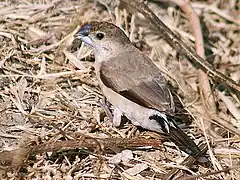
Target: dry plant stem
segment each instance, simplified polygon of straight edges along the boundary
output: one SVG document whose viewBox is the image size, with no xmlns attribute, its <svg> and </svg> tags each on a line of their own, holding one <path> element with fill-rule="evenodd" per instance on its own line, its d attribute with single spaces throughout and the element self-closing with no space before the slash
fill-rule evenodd
<svg viewBox="0 0 240 180">
<path fill-rule="evenodd" d="M 204 59 L 205 59 L 204 45 L 200 22 L 200 21 L 197 14 L 196 13 L 189 2 L 189 0 L 181 0 L 175 1 L 177 0 L 171 0 L 176 3 L 181 7 L 181 8 L 188 16 L 194 33 L 195 39 L 195 45 L 197 54 Z M 201 98 L 204 105 L 205 103 L 207 107 L 205 107 L 207 111 L 211 110 L 211 113 L 216 113 L 216 107 L 215 103 L 211 89 L 207 74 L 206 75 L 203 71 L 199 70 L 199 74 L 198 74 L 200 86 L 200 90 L 202 95 Z"/>
<path fill-rule="evenodd" d="M 161 140 L 151 140 L 143 138 L 135 138 L 131 139 L 119 138 L 96 138 L 77 133 L 72 133 L 71 136 L 73 137 L 77 137 L 73 140 L 69 140 L 61 142 L 50 142 L 50 141 L 39 145 L 23 147 L 16 150 L 0 152 L 0 163 L 6 165 L 6 166 L 11 165 L 17 168 L 18 168 L 23 165 L 23 160 L 24 162 L 29 155 L 30 154 L 37 154 L 47 152 L 59 151 L 66 150 L 70 150 L 78 148 L 88 148 L 94 150 L 99 149 L 99 150 L 103 148 L 106 149 L 111 149 L 114 147 L 120 147 L 125 149 L 130 148 L 132 148 L 150 146 L 157 148 L 158 148 L 162 145 Z M 66 135 L 70 135 L 69 133 Z"/>
<path fill-rule="evenodd" d="M 216 70 L 207 62 L 198 55 L 187 45 L 182 41 L 180 37 L 179 37 L 170 30 L 144 3 L 139 3 L 138 0 L 130 0 L 132 1 L 124 0 L 119 0 L 128 6 L 129 7 L 135 9 L 144 15 L 146 19 L 150 21 L 153 25 L 155 25 L 158 29 L 163 35 L 168 42 L 170 44 L 178 51 L 183 54 L 187 56 L 190 60 L 196 64 L 197 68 L 199 68 L 210 77 L 214 80 L 219 83 L 222 83 L 227 85 L 233 89 L 240 92 L 240 85 L 238 84 L 230 78 L 226 76 L 220 72 Z"/>
<path fill-rule="evenodd" d="M 180 164 L 185 166 L 188 167 L 189 167 L 196 162 L 198 158 L 192 157 L 193 156 L 189 156 Z M 175 168 L 174 168 L 167 174 L 166 175 L 164 179 L 168 179 L 166 180 L 170 179 L 169 180 L 173 178 L 181 169 Z M 201 144 L 199 147 L 202 153 L 203 153 L 204 155 L 207 150 L 208 149 L 206 144 Z"/>
<path fill-rule="evenodd" d="M 219 126 L 221 126 L 225 129 L 231 132 L 232 133 L 237 135 L 240 136 L 240 134 L 239 129 L 234 127 L 233 125 L 228 122 L 228 120 L 220 118 L 215 115 L 208 113 L 207 115 L 211 118 L 212 123 L 214 123 Z"/>
<path fill-rule="evenodd" d="M 196 180 L 197 178 L 201 178 L 213 175 L 219 174 L 225 172 L 223 173 L 228 173 L 232 170 L 237 169 L 239 169 L 240 167 L 233 167 L 229 168 L 225 168 L 221 170 L 213 172 L 210 172 L 196 176 L 192 176 L 185 178 L 181 179 L 184 180 Z"/>
<path fill-rule="evenodd" d="M 148 146 L 152 146 L 156 148 L 161 146 L 161 141 L 159 140 L 150 140 L 142 138 L 127 139 L 119 138 L 94 138 L 89 136 L 83 135 L 74 140 L 70 140 L 65 142 L 61 142 L 45 143 L 41 145 L 37 146 L 34 147 L 31 152 L 34 153 L 39 153 L 51 151 L 68 150 L 78 148 L 87 148 L 94 149 L 98 146 L 100 145 L 107 149 L 111 149 L 114 146 L 119 147 L 130 148 Z"/>
</svg>

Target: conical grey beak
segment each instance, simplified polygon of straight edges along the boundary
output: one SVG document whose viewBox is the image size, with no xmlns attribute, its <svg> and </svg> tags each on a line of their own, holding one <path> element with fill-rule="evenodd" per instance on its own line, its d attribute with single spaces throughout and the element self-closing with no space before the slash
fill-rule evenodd
<svg viewBox="0 0 240 180">
<path fill-rule="evenodd" d="M 91 25 L 90 24 L 87 24 L 83 25 L 80 29 L 80 30 L 73 36 L 77 38 L 78 37 L 88 36 L 90 28 L 91 28 Z"/>
<path fill-rule="evenodd" d="M 84 25 L 80 28 L 80 30 L 73 36 L 76 38 L 81 40 L 87 44 L 92 45 L 92 41 L 90 37 L 89 36 L 88 37 L 91 26 L 90 24 L 86 24 Z"/>
</svg>

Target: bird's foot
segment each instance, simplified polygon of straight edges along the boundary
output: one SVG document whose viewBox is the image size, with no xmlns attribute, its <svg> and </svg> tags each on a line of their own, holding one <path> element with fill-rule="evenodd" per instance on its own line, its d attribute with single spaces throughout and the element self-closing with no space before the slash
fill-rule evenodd
<svg viewBox="0 0 240 180">
<path fill-rule="evenodd" d="M 123 114 L 121 110 L 117 108 L 114 109 L 113 120 L 113 126 L 117 127 L 120 126 L 121 122 L 121 118 Z"/>
</svg>

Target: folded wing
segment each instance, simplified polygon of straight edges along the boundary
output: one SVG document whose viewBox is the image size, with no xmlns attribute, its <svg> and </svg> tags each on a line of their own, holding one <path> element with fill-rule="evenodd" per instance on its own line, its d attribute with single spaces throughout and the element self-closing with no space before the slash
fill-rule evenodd
<svg viewBox="0 0 240 180">
<path fill-rule="evenodd" d="M 160 71 L 148 57 L 141 53 L 133 51 L 127 52 L 127 56 L 122 55 L 118 55 L 112 59 L 109 60 L 102 63 L 100 70 L 100 77 L 104 85 L 132 101 L 136 103 L 145 107 L 155 109 L 159 111 L 165 112 L 169 114 L 173 114 L 174 110 L 174 106 L 171 94 L 169 90 L 166 86 L 165 80 Z"/>
</svg>

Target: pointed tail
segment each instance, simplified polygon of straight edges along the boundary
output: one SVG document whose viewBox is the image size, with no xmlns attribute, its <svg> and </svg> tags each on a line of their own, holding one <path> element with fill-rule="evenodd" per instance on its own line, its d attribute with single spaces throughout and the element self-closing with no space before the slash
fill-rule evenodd
<svg viewBox="0 0 240 180">
<path fill-rule="evenodd" d="M 199 148 L 191 138 L 186 134 L 173 122 L 172 121 L 169 127 L 169 135 L 171 140 L 183 151 L 190 155 L 195 156 L 200 155 L 201 152 Z M 172 125 L 173 123 L 173 127 Z"/>
<path fill-rule="evenodd" d="M 177 126 L 174 122 L 171 117 L 164 118 L 163 116 L 155 115 L 154 115 L 149 118 L 151 119 L 155 119 L 161 127 L 162 131 L 163 131 L 170 136 L 171 141 L 172 141 L 183 151 L 192 156 L 197 156 L 201 154 L 201 152 L 199 148 L 191 138 L 181 130 L 181 128 Z"/>
</svg>

